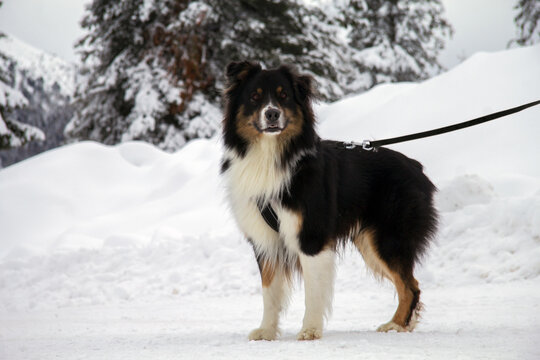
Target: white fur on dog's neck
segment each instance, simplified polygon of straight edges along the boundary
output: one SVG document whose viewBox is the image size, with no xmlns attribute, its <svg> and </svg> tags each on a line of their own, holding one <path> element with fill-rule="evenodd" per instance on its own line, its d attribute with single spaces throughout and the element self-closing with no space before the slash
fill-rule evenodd
<svg viewBox="0 0 540 360">
<path fill-rule="evenodd" d="M 228 185 L 229 195 L 232 200 L 239 198 L 247 198 L 262 201 L 267 201 L 274 198 L 279 198 L 282 193 L 288 186 L 290 182 L 290 172 L 287 167 L 281 166 L 281 148 L 277 136 L 262 136 L 257 142 L 250 145 L 244 157 L 239 155 L 233 150 L 227 150 L 225 157 L 230 160 L 230 167 L 226 172 L 225 176 L 228 181 Z"/>
<path fill-rule="evenodd" d="M 297 163 L 306 156 L 316 154 L 315 148 L 301 150 L 290 158 L 287 164 L 282 164 L 282 155 L 284 148 L 278 137 L 264 135 L 257 142 L 250 144 L 245 156 L 240 156 L 234 149 L 227 149 L 224 158 L 230 161 L 230 166 L 224 175 L 228 183 L 229 196 L 238 191 L 238 196 L 245 198 L 254 198 L 259 201 L 265 202 L 275 199 L 279 199 L 288 188 Z"/>
</svg>

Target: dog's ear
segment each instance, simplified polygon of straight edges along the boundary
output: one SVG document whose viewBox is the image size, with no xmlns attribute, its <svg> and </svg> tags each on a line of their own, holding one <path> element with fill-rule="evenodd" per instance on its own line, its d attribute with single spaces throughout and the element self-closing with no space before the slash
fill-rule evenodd
<svg viewBox="0 0 540 360">
<path fill-rule="evenodd" d="M 227 65 L 226 70 L 226 75 L 229 87 L 230 86 L 237 84 L 243 81 L 250 75 L 261 70 L 261 67 L 259 63 L 246 61 L 242 61 L 240 62 L 232 62 Z"/>
<path fill-rule="evenodd" d="M 302 103 L 309 102 L 314 96 L 314 84 L 315 82 L 312 76 L 304 74 L 300 75 L 297 75 L 294 80 L 295 90 L 297 94 L 298 98 Z"/>
<path fill-rule="evenodd" d="M 288 65 L 282 65 L 279 69 L 287 74 L 290 79 L 292 83 L 295 94 L 295 98 L 300 104 L 304 104 L 308 103 L 315 98 L 315 82 L 314 78 L 310 75 L 304 74 L 299 74 L 295 67 Z"/>
</svg>

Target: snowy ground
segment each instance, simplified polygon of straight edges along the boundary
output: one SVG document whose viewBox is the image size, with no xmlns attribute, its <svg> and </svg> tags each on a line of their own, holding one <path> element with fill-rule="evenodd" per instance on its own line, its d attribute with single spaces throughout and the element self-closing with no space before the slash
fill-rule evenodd
<svg viewBox="0 0 540 360">
<path fill-rule="evenodd" d="M 180 297 L 173 301 L 140 305 L 109 305 L 73 307 L 19 314 L 9 314 L 2 320 L 7 329 L 1 340 L 0 357 L 6 359 L 217 359 L 341 359 L 538 359 L 540 353 L 537 342 L 540 337 L 540 299 L 537 283 L 517 282 L 512 284 L 429 288 L 424 291 L 424 300 L 428 306 L 424 314 L 424 320 L 414 333 L 376 333 L 374 327 L 392 313 L 396 304 L 390 289 L 367 285 L 365 290 L 354 292 L 341 292 L 336 295 L 334 314 L 322 340 L 313 342 L 297 342 L 295 335 L 301 323 L 301 296 L 296 296 L 283 324 L 283 336 L 277 342 L 247 342 L 246 336 L 263 309 L 258 295 L 243 295 L 219 297 Z"/>
<path fill-rule="evenodd" d="M 112 148 L 93 143 L 80 143 L 53 150 L 0 171 L 0 359 L 58 359 L 279 358 L 540 359 L 540 238 L 540 109 L 535 109 L 451 135 L 399 145 L 394 148 L 420 160 L 440 190 L 436 199 L 443 221 L 436 241 L 417 272 L 426 309 L 415 333 L 375 333 L 376 327 L 390 318 L 398 301 L 389 285 L 376 283 L 367 273 L 359 255 L 348 248 L 339 264 L 334 311 L 321 341 L 297 342 L 294 337 L 301 325 L 303 297 L 300 285 L 282 324 L 283 334 L 278 342 L 247 342 L 247 333 L 258 324 L 262 311 L 258 272 L 250 247 L 237 231 L 225 206 L 218 171 L 221 150 L 218 139 L 194 141 L 175 154 L 166 154 L 144 143 L 128 143 Z M 393 136 L 449 124 L 540 98 L 540 46 L 489 54 L 478 54 L 451 71 L 420 84 L 382 85 L 363 95 L 348 98 L 333 104 L 316 106 L 322 136 L 347 140 Z"/>
</svg>

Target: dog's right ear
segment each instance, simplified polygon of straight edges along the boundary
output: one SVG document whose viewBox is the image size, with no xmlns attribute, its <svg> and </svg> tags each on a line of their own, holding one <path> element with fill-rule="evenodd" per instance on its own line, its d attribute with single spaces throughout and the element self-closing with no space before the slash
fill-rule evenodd
<svg viewBox="0 0 540 360">
<path fill-rule="evenodd" d="M 232 62 L 227 65 L 226 72 L 227 81 L 229 86 L 237 84 L 245 80 L 249 75 L 259 71 L 262 69 L 259 63 L 246 61 L 242 61 L 240 62 Z"/>
</svg>

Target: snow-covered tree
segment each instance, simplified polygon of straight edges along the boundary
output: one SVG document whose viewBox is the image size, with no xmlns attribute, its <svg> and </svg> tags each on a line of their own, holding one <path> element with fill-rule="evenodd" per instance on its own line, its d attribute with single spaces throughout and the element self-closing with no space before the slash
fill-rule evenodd
<svg viewBox="0 0 540 360">
<path fill-rule="evenodd" d="M 0 161 L 3 166 L 7 166 L 41 152 L 58 146 L 64 142 L 63 131 L 72 114 L 70 103 L 73 92 L 75 71 L 74 66 L 57 57 L 29 45 L 9 34 L 4 34 L 0 39 L 0 135 Z"/>
<path fill-rule="evenodd" d="M 2 75 L 0 73 L 0 150 L 20 146 L 30 141 L 37 140 L 44 140 L 44 135 L 42 131 L 37 128 L 9 118 L 9 113 L 15 109 L 27 105 L 27 102 L 23 95 L 17 90 L 9 86 L 1 79 Z"/>
<path fill-rule="evenodd" d="M 88 13 L 81 24 L 89 32 L 79 43 L 85 66 L 81 83 L 76 94 L 75 105 L 75 116 L 66 128 L 66 136 L 77 139 L 90 139 L 109 144 L 138 139 L 143 139 L 170 150 L 178 148 L 191 138 L 211 136 L 217 127 L 219 116 L 217 93 L 209 88 L 214 82 L 206 68 L 204 32 L 203 25 L 210 14 L 210 8 L 202 2 L 182 1 L 127 0 L 123 1 L 94 0 L 88 8 Z"/>
<path fill-rule="evenodd" d="M 341 4 L 341 10 L 338 16 L 348 31 L 348 43 L 354 50 L 354 62 L 363 74 L 369 74 L 371 78 L 370 86 L 383 82 L 408 81 L 415 81 L 426 78 L 441 70 L 441 66 L 437 60 L 437 56 L 444 46 L 444 40 L 453 33 L 451 26 L 443 16 L 444 8 L 439 0 L 351 0 Z"/>
<path fill-rule="evenodd" d="M 519 34 L 517 38 L 512 41 L 520 45 L 529 45 L 540 42 L 540 1 L 536 0 L 519 0 L 515 7 L 518 13 L 514 20 L 518 28 Z"/>
<path fill-rule="evenodd" d="M 334 100 L 348 93 L 362 91 L 380 82 L 424 79 L 430 70 L 440 69 L 435 59 L 450 28 L 442 16 L 440 0 L 351 1 L 335 0 L 322 7 L 300 0 L 162 0 L 127 0 L 121 1 L 93 0 L 82 23 L 88 34 L 79 42 L 85 68 L 84 76 L 76 96 L 76 112 L 65 133 L 73 139 L 91 139 L 111 144 L 134 139 L 144 139 L 170 151 L 176 149 L 192 138 L 211 136 L 219 126 L 220 91 L 223 86 L 223 72 L 227 63 L 234 60 L 256 60 L 269 67 L 284 63 L 294 63 L 303 71 L 312 74 L 319 84 L 319 92 L 325 100 Z"/>
<path fill-rule="evenodd" d="M 7 149 L 20 146 L 30 141 L 37 140 L 45 140 L 44 133 L 38 128 L 13 119 L 10 115 L 13 110 L 26 106 L 28 102 L 24 95 L 16 88 L 17 84 L 16 74 L 14 70 L 15 65 L 13 60 L 0 53 L 0 150 Z M 4 34 L 0 33 L 0 37 L 4 37 Z"/>
</svg>

